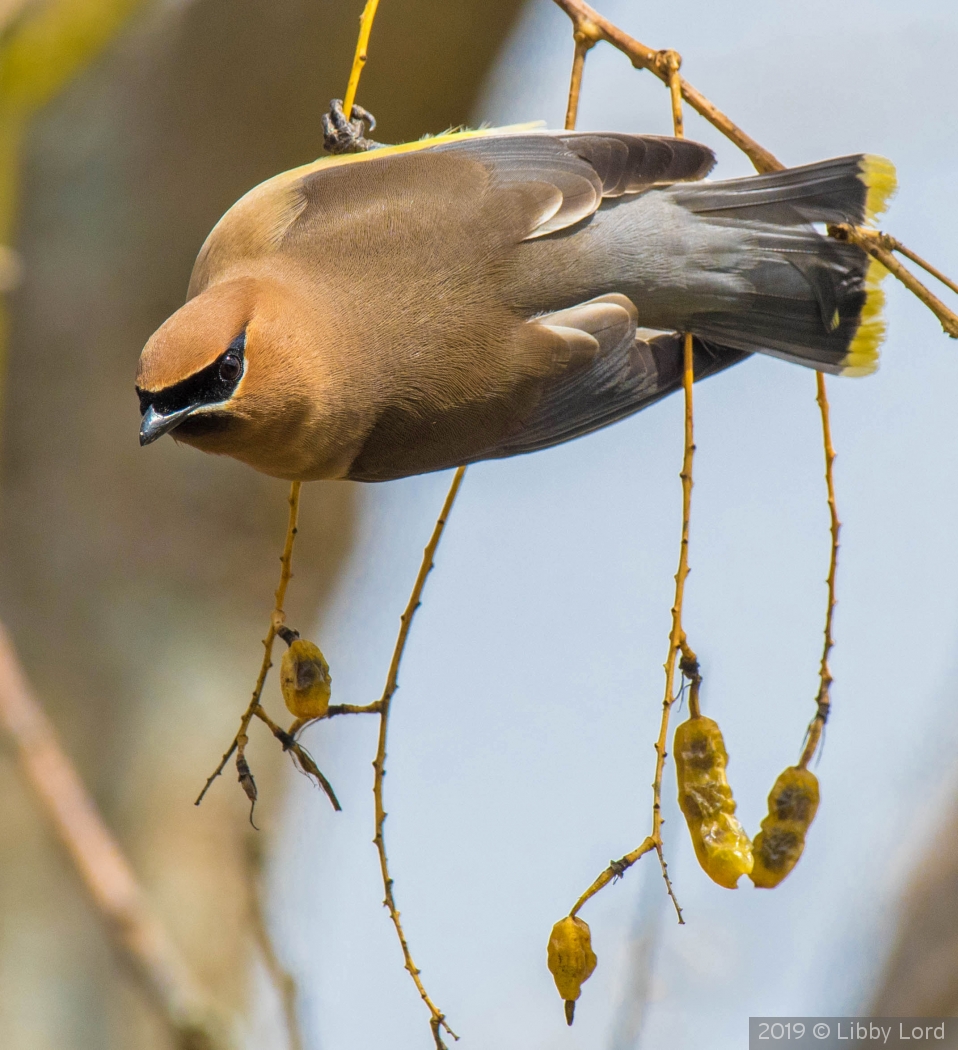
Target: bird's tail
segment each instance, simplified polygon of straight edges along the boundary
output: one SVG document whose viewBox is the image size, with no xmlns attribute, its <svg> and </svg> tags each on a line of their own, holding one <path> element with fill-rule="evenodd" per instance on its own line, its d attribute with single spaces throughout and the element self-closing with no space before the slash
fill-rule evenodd
<svg viewBox="0 0 958 1050">
<path fill-rule="evenodd" d="M 765 352 L 833 374 L 862 375 L 875 371 L 885 330 L 881 281 L 888 271 L 859 247 L 826 236 L 821 226 L 834 223 L 866 224 L 882 211 L 896 187 L 893 164 L 880 157 L 859 154 L 752 178 L 720 182 L 676 185 L 663 192 L 694 223 L 682 223 L 691 256 L 684 257 L 686 285 L 681 322 L 703 339 L 740 350 Z"/>
</svg>

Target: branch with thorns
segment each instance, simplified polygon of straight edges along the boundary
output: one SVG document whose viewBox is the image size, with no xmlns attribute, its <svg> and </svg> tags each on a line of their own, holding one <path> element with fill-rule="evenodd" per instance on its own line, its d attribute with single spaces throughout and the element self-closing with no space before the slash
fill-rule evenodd
<svg viewBox="0 0 958 1050">
<path fill-rule="evenodd" d="M 672 49 L 654 50 L 637 41 L 581 0 L 553 0 L 572 21 L 574 50 L 565 128 L 575 127 L 586 55 L 600 40 L 608 43 L 628 57 L 636 69 L 648 69 L 666 84 L 670 94 L 675 137 L 685 134 L 680 100 L 685 99 L 694 109 L 747 155 L 759 173 L 783 170 L 786 165 L 749 136 L 680 75 L 681 56 Z M 653 832 L 635 850 L 609 865 L 576 903 L 569 915 L 575 916 L 584 903 L 607 884 L 616 880 L 646 852 L 657 851 L 669 894 L 675 906 L 680 924 L 683 920 L 668 877 L 661 837 L 661 782 L 670 709 L 673 703 L 674 669 L 678 651 L 682 651 L 681 671 L 691 680 L 690 713 L 698 714 L 698 695 L 701 679 L 696 658 L 689 648 L 681 623 L 684 582 L 687 571 L 688 520 L 693 452 L 691 382 L 691 336 L 686 336 L 683 384 L 686 399 L 685 454 L 681 476 L 683 487 L 683 519 L 681 549 L 669 651 L 666 663 L 666 689 L 660 733 L 656 745 L 657 760 L 653 791 Z M 833 467 L 835 458 L 825 378 L 820 371 L 816 375 L 816 400 L 820 410 L 825 456 L 825 473 L 831 544 L 827 582 L 827 605 L 816 714 L 809 725 L 799 765 L 806 769 L 818 747 L 830 709 L 831 674 L 828 657 L 834 644 L 833 631 L 840 525 L 836 503 Z M 847 224 L 830 224 L 827 231 L 832 238 L 855 243 L 884 266 L 933 312 L 950 338 L 958 338 L 958 317 L 893 256 L 894 251 L 904 256 L 957 293 L 958 285 L 928 262 L 887 233 Z"/>
<path fill-rule="evenodd" d="M 286 538 L 281 559 L 281 574 L 275 597 L 274 607 L 264 644 L 264 655 L 250 701 L 241 719 L 240 727 L 217 767 L 207 780 L 194 805 L 199 805 L 234 753 L 239 782 L 250 801 L 250 823 L 258 796 L 255 781 L 245 754 L 249 740 L 248 729 L 254 716 L 263 722 L 286 750 L 294 756 L 303 772 L 313 778 L 324 791 L 336 811 L 340 811 L 341 807 L 330 783 L 319 769 L 309 752 L 287 731 L 274 722 L 261 706 L 261 696 L 272 661 L 273 643 L 285 624 L 284 600 L 292 574 L 292 552 L 298 528 L 301 482 L 292 482 L 288 499 L 289 515 Z"/>
<path fill-rule="evenodd" d="M 691 681 L 690 709 L 698 710 L 698 696 L 701 683 L 697 658 L 689 646 L 682 621 L 685 585 L 689 571 L 688 559 L 694 451 L 693 387 L 694 383 L 694 351 L 693 335 L 685 333 L 683 349 L 684 448 L 680 477 L 682 486 L 682 519 L 679 562 L 675 577 L 675 593 L 671 612 L 672 620 L 667 658 L 664 665 L 665 685 L 659 734 L 655 743 L 656 759 L 653 783 L 652 831 L 636 849 L 610 864 L 578 899 L 569 914 L 573 919 L 583 905 L 610 882 L 622 877 L 626 871 L 644 855 L 654 850 L 657 855 L 667 892 L 674 906 L 679 924 L 685 923 L 669 876 L 662 835 L 661 796 L 671 710 L 675 700 L 675 674 L 677 662 L 681 673 Z M 576 27 L 576 53 L 571 76 L 566 128 L 573 131 L 584 65 L 580 30 Z M 680 62 L 674 52 L 669 52 L 669 84 L 675 137 L 683 137 L 684 130 L 678 72 Z"/>
</svg>

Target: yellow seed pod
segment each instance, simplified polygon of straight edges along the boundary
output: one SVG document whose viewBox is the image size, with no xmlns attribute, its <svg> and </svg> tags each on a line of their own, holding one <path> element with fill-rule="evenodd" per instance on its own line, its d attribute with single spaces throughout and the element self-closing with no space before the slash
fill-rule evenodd
<svg viewBox="0 0 958 1050">
<path fill-rule="evenodd" d="M 736 888 L 738 879 L 752 870 L 753 860 L 750 840 L 735 815 L 736 806 L 725 772 L 728 758 L 719 726 L 713 719 L 695 715 L 679 725 L 675 734 L 673 748 L 677 773 L 679 805 L 686 819 L 697 858 L 704 871 L 718 884 L 729 889 Z"/>
<path fill-rule="evenodd" d="M 582 983 L 590 977 L 596 967 L 597 959 L 591 947 L 591 936 L 589 926 L 579 917 L 567 916 L 554 925 L 549 939 L 547 953 L 548 968 L 553 975 L 559 994 L 565 1002 L 565 1013 L 568 1026 L 573 1023 L 575 1001 L 579 998 Z"/>
<path fill-rule="evenodd" d="M 283 656 L 280 671 L 280 683 L 286 705 L 290 712 L 299 719 L 306 720 L 324 717 L 328 710 L 331 691 L 331 682 L 328 665 L 320 649 L 314 643 L 296 637 Z"/>
<path fill-rule="evenodd" d="M 811 771 L 798 767 L 788 767 L 777 779 L 768 797 L 768 815 L 761 821 L 761 830 L 754 840 L 754 866 L 750 876 L 756 888 L 774 888 L 783 881 L 796 865 L 803 852 L 806 834 L 817 812 L 820 798 L 818 780 Z"/>
</svg>

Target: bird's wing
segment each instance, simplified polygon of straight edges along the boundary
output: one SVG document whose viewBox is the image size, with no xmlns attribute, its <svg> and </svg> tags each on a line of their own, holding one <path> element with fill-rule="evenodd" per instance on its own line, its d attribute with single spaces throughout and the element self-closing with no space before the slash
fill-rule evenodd
<svg viewBox="0 0 958 1050">
<path fill-rule="evenodd" d="M 538 401 L 507 437 L 473 458 L 477 459 L 499 458 L 543 449 L 586 434 L 631 415 L 681 386 L 683 366 L 683 336 L 636 328 L 637 313 L 634 304 L 624 295 L 610 294 L 568 309 L 539 317 L 528 324 L 543 327 L 566 340 L 570 352 L 558 356 L 552 378 L 543 382 Z M 748 354 L 695 339 L 693 368 L 697 380 L 740 361 Z"/>
<path fill-rule="evenodd" d="M 686 140 L 614 133 L 521 131 L 450 140 L 434 148 L 440 152 L 461 152 L 485 165 L 499 185 L 524 184 L 545 186 L 543 212 L 526 239 L 545 236 L 568 227 L 594 213 L 603 199 L 637 193 L 656 185 L 700 179 L 714 167 L 715 156 L 706 146 Z"/>
<path fill-rule="evenodd" d="M 537 131 L 524 127 L 458 132 L 356 154 L 324 158 L 276 176 L 254 188 L 229 209 L 208 237 L 199 254 L 190 284 L 190 298 L 238 259 L 251 260 L 290 246 L 290 234 L 310 232 L 342 217 L 328 214 L 330 199 L 341 200 L 340 194 L 324 192 L 324 185 L 352 174 L 356 165 L 390 166 L 390 162 L 424 153 L 453 153 L 484 166 L 498 186 L 522 188 L 533 205 L 526 237 L 540 237 L 559 231 L 591 215 L 605 198 L 637 193 L 654 185 L 704 178 L 716 161 L 711 150 L 693 141 L 613 133 Z M 447 202 L 451 210 L 458 204 L 454 198 Z M 358 179 L 368 189 L 371 180 Z"/>
</svg>

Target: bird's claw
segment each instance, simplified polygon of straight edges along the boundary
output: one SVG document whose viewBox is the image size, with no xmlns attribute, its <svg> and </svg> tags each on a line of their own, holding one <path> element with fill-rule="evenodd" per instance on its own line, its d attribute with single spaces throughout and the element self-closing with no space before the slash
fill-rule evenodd
<svg viewBox="0 0 958 1050">
<path fill-rule="evenodd" d="M 347 118 L 343 110 L 342 100 L 334 99 L 331 103 L 329 112 L 323 115 L 322 122 L 325 151 L 335 155 L 362 152 L 379 147 L 381 144 L 365 137 L 366 130 L 372 131 L 376 125 L 375 118 L 364 108 L 354 104 L 351 111 L 351 120 Z"/>
</svg>

